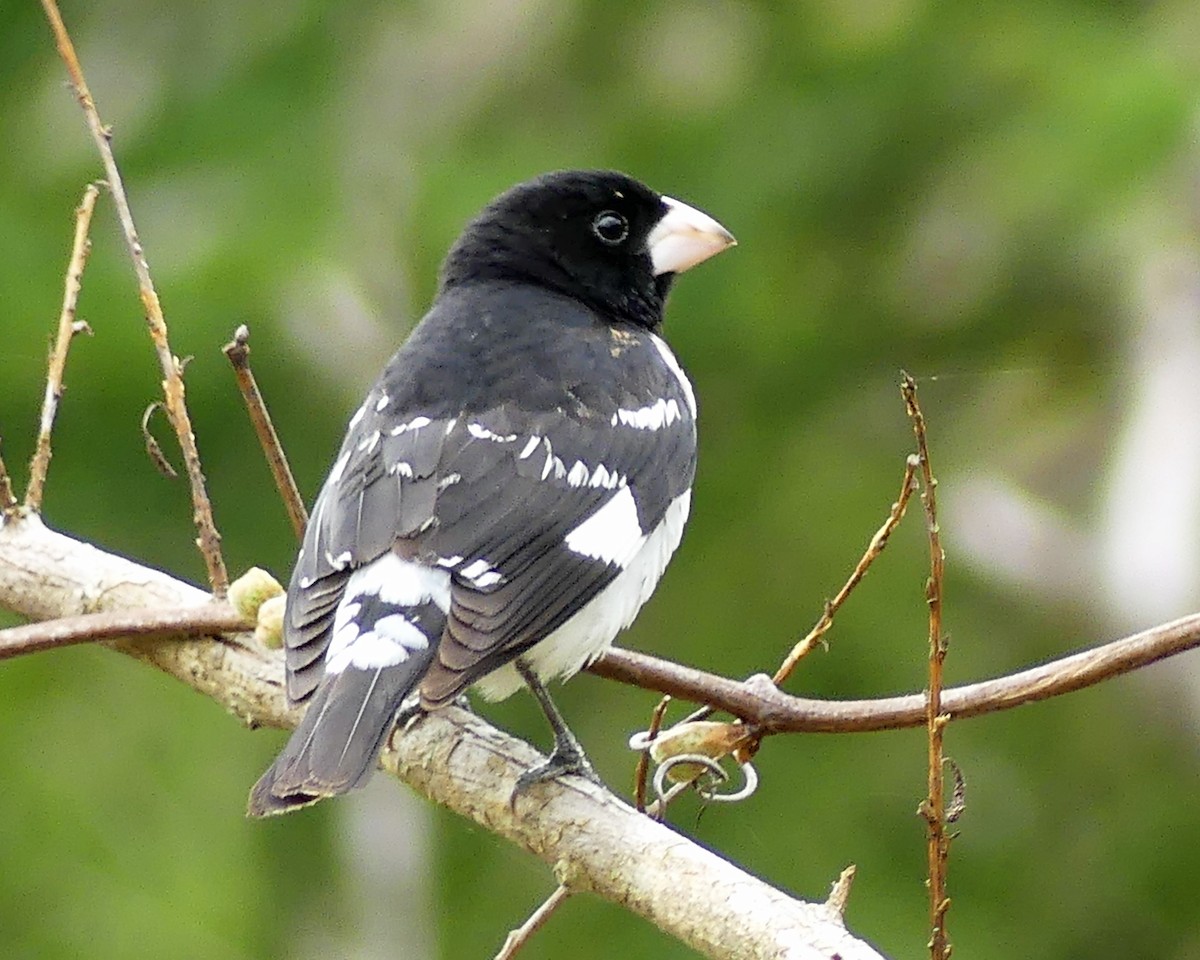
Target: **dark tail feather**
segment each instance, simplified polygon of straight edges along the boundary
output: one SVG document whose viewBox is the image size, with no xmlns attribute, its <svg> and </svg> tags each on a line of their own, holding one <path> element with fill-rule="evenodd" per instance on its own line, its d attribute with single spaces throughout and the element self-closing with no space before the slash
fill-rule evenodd
<svg viewBox="0 0 1200 960">
<path fill-rule="evenodd" d="M 340 673 L 327 675 L 316 689 L 303 718 L 279 756 L 250 791 L 247 815 L 261 817 L 284 813 L 351 790 L 365 783 L 374 769 L 381 748 L 403 700 L 424 672 L 431 654 L 426 652 L 390 667 L 364 669 L 348 667 Z"/>
</svg>

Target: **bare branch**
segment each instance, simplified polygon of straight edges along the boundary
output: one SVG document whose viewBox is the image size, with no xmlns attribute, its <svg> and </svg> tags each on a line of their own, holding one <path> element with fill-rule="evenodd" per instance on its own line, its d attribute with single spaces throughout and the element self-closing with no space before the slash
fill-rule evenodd
<svg viewBox="0 0 1200 960">
<path fill-rule="evenodd" d="M 511 960 L 525 944 L 549 919 L 554 912 L 571 894 L 570 888 L 560 884 L 520 927 L 511 931 L 501 949 L 496 955 L 495 960 Z"/>
<path fill-rule="evenodd" d="M 0 630 L 0 661 L 18 656 L 77 644 L 131 637 L 156 638 L 214 636 L 254 629 L 255 624 L 247 621 L 242 615 L 227 603 L 215 601 L 196 608 L 119 610 L 71 616 Z"/>
<path fill-rule="evenodd" d="M 646 790 L 650 759 L 649 750 L 642 750 L 635 768 L 634 781 L 634 805 L 640 812 L 646 812 Z M 650 723 L 646 733 L 647 742 L 653 741 L 660 731 L 665 713 L 672 699 L 670 696 L 663 696 L 652 712 Z"/>
<path fill-rule="evenodd" d="M 926 698 L 923 693 L 869 700 L 831 701 L 792 696 L 778 690 L 764 674 L 741 682 L 638 652 L 612 648 L 587 669 L 592 674 L 697 703 L 708 703 L 772 734 L 795 732 L 820 733 L 870 732 L 923 726 L 926 721 Z M 962 719 L 995 712 L 1073 692 L 1200 646 L 1200 614 L 1196 614 L 1012 675 L 945 690 L 942 699 L 943 713 Z M 35 585 L 22 586 L 23 562 L 19 552 L 0 526 L 0 606 L 46 622 L 0 631 L 0 647 L 8 647 L 15 630 L 21 642 L 39 650 L 95 640 L 91 623 L 79 618 L 69 632 L 50 618 L 88 611 L 90 605 L 64 595 L 42 605 L 27 594 Z M 200 592 L 180 610 L 169 594 L 157 600 L 157 593 L 139 604 L 130 603 L 111 614 L 113 625 L 124 615 L 122 636 L 143 639 L 165 634 L 194 637 L 210 635 L 236 613 Z M 118 558 L 54 533 L 56 541 L 75 545 L 63 558 L 107 568 Z M 146 569 L 130 563 L 130 576 Z M 85 577 L 86 571 L 72 571 L 71 577 Z M 35 520 L 20 521 L 25 530 Z M 39 569 L 49 577 L 52 566 Z"/>
<path fill-rule="evenodd" d="M 632 910 L 707 957 L 770 956 L 800 960 L 878 960 L 880 954 L 850 935 L 825 905 L 801 902 L 771 887 L 677 833 L 639 813 L 607 791 L 577 778 L 537 785 L 519 799 L 514 812 L 509 802 L 517 777 L 540 759 L 532 748 L 463 711 L 451 707 L 418 720 L 386 744 L 381 764 L 425 795 L 521 846 L 552 866 L 559 881 L 577 892 L 591 892 Z M 210 601 L 205 593 L 168 576 L 48 530 L 35 515 L 0 525 L 0 607 L 41 618 L 131 609 L 201 607 Z M 167 672 L 219 702 L 248 725 L 293 726 L 300 712 L 287 707 L 283 686 L 283 657 L 239 638 L 237 644 L 196 638 L 167 643 L 133 637 L 107 641 L 109 646 Z"/>
<path fill-rule="evenodd" d="M 238 386 L 264 455 L 297 538 L 302 538 L 307 522 L 307 512 L 297 487 L 286 456 L 249 364 L 249 329 L 242 324 L 235 332 L 233 340 L 221 348 L 233 367 Z"/>
<path fill-rule="evenodd" d="M 198 531 L 197 543 L 206 564 L 210 585 L 215 595 L 223 596 L 229 582 L 220 548 L 220 536 L 216 528 L 202 470 L 196 441 L 186 404 L 181 364 L 171 351 L 166 323 L 132 216 L 120 173 L 111 146 L 111 132 L 101 121 L 71 40 L 54 0 L 41 0 L 54 35 L 59 53 L 65 64 L 73 86 L 105 168 L 107 180 L 130 253 L 149 330 L 164 378 L 163 385 L 167 413 L 178 438 L 189 478 L 193 503 L 193 519 Z"/>
<path fill-rule="evenodd" d="M 143 412 L 140 424 L 146 453 L 151 462 L 162 476 L 168 479 L 176 479 L 179 475 L 167 458 L 160 445 L 149 428 L 150 420 L 157 411 L 164 408 L 161 401 L 152 401 Z"/>
<path fill-rule="evenodd" d="M 923 486 L 921 498 L 925 514 L 930 557 L 930 574 L 926 585 L 929 625 L 929 679 L 927 692 L 926 719 L 928 742 L 927 776 L 928 794 L 919 807 L 927 826 L 927 852 L 931 934 L 929 944 L 932 960 L 949 960 L 951 948 L 945 928 L 945 917 L 950 904 L 946 891 L 946 878 L 950 840 L 946 827 L 943 739 L 945 727 L 951 718 L 942 711 L 943 667 L 947 649 L 941 623 L 944 562 L 944 552 L 941 546 L 936 503 L 937 481 L 933 474 L 929 453 L 925 420 L 917 399 L 917 387 L 912 377 L 906 373 L 902 374 L 901 393 L 914 430 Z"/>
<path fill-rule="evenodd" d="M 924 693 L 881 699 L 830 701 L 790 696 L 777 689 L 766 675 L 756 675 L 744 683 L 636 652 L 613 647 L 587 669 L 592 674 L 697 703 L 706 703 L 749 722 L 768 734 L 792 732 L 833 733 L 862 732 L 908 728 L 925 725 L 927 705 Z M 1200 614 L 1193 614 L 1130 636 L 1011 675 L 945 690 L 942 697 L 942 713 L 957 720 L 986 714 L 1044 700 L 1091 686 L 1200 646 Z"/>
<path fill-rule="evenodd" d="M 71 254 L 66 274 L 64 295 L 55 342 L 49 360 L 46 386 L 40 418 L 39 431 L 24 500 L 24 508 L 29 511 L 40 512 L 46 478 L 52 453 L 51 440 L 53 425 L 64 390 L 64 371 L 70 345 L 77 332 L 92 332 L 86 324 L 77 324 L 75 319 L 82 278 L 91 244 L 88 236 L 91 220 L 100 189 L 98 184 L 92 183 L 87 186 L 76 214 L 76 224 Z"/>
</svg>

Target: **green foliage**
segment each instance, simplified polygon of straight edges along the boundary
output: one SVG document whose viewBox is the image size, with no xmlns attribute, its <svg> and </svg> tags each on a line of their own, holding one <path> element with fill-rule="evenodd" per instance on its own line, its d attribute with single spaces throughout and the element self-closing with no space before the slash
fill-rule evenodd
<svg viewBox="0 0 1200 960">
<path fill-rule="evenodd" d="M 1141 262 L 1162 244 L 1192 239 L 1186 195 L 1197 88 L 1195 4 L 937 3 L 532 2 L 526 4 L 334 3 L 159 5 L 126 0 L 63 9 L 118 155 L 178 353 L 189 356 L 188 395 L 231 571 L 259 564 L 286 579 L 294 545 L 219 348 L 241 321 L 252 327 L 253 362 L 304 492 L 313 495 L 357 398 L 430 299 L 440 257 L 466 217 L 507 184 L 555 166 L 616 166 L 711 212 L 737 234 L 740 246 L 679 283 L 667 329 L 701 396 L 702 450 L 693 521 L 669 576 L 624 643 L 736 677 L 771 669 L 841 583 L 894 498 L 911 440 L 896 386 L 901 366 L 918 376 L 943 494 L 974 473 L 1007 472 L 1026 479 L 1080 526 L 1096 520 L 1122 392 L 1122 355 Z M 242 820 L 245 792 L 281 740 L 277 733 L 249 734 L 191 691 L 99 650 L 77 649 L 6 663 L 0 670 L 0 940 L 8 957 L 275 957 L 314 954 L 316 943 L 396 907 L 348 884 L 339 824 L 356 797 L 265 826 Z M 1200 843 L 1194 791 L 1200 769 L 1182 695 L 1124 680 L 1062 700 L 951 726 L 947 744 L 968 777 L 968 807 L 950 863 L 950 930 L 961 954 L 979 958 L 1193 956 L 1200 944 L 1193 890 Z M 847 861 L 860 866 L 848 920 L 892 957 L 921 957 L 926 939 L 922 826 L 914 812 L 925 787 L 921 733 L 774 739 L 760 753 L 761 793 L 737 809 L 680 807 L 680 828 L 777 885 L 819 899 Z M 159 379 L 114 218 L 102 197 L 80 309 L 96 336 L 74 343 L 44 512 L 51 525 L 199 581 L 186 488 L 159 477 L 144 455 L 137 422 Z M 0 422 L 8 465 L 19 477 L 31 451 L 47 339 L 56 319 L 75 203 L 100 168 L 35 4 L 0 9 L 0 291 Z M 923 683 L 925 542 L 914 514 L 793 683 L 794 691 L 858 698 L 919 689 Z M 951 681 L 1001 674 L 1120 632 L 1076 597 L 1027 596 L 970 565 L 946 522 Z M 486 957 L 552 886 L 546 870 L 486 833 L 438 813 L 433 888 L 441 956 Z M 690 955 L 620 909 L 573 899 L 526 950 L 528 958 Z M 563 689 L 561 704 L 607 780 L 624 789 L 634 764 L 623 741 L 647 719 L 654 697 L 584 676 Z M 486 713 L 535 740 L 543 735 L 532 705 L 519 698 Z"/>
</svg>

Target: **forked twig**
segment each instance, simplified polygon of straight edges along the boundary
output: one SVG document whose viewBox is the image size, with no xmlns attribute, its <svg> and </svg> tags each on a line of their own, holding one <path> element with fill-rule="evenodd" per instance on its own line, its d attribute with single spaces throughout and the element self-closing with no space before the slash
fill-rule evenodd
<svg viewBox="0 0 1200 960">
<path fill-rule="evenodd" d="M 302 537 L 307 523 L 307 513 L 283 449 L 249 363 L 249 329 L 243 324 L 237 328 L 233 340 L 222 348 L 232 367 L 248 413 L 287 514 L 298 539 Z"/>
<path fill-rule="evenodd" d="M 556 909 L 571 896 L 571 891 L 564 885 L 560 885 L 552 893 L 519 928 L 510 931 L 501 949 L 496 955 L 495 960 L 511 960 L 530 938 L 545 924 Z"/>
<path fill-rule="evenodd" d="M 945 927 L 945 919 L 950 903 L 945 889 L 950 838 L 946 828 L 945 784 L 943 742 L 944 730 L 951 717 L 942 710 L 943 665 L 947 650 L 941 623 L 944 559 L 937 516 L 936 495 L 937 481 L 933 474 L 928 450 L 925 420 L 917 400 L 917 387 L 912 377 L 905 372 L 902 376 L 901 391 L 913 427 L 921 470 L 923 488 L 921 498 L 925 513 L 930 556 L 930 575 L 926 585 L 926 596 L 929 612 L 929 683 L 927 692 L 926 723 L 928 738 L 928 795 L 919 807 L 927 826 L 931 934 L 929 944 L 932 960 L 949 960 L 951 948 Z"/>
<path fill-rule="evenodd" d="M 193 506 L 193 519 L 198 531 L 197 543 L 206 565 L 210 585 L 215 595 L 223 596 L 228 586 L 228 577 L 220 549 L 220 536 L 215 526 L 191 421 L 186 406 L 181 364 L 169 346 L 167 327 L 132 216 L 120 173 L 111 148 L 111 131 L 101 121 L 71 40 L 55 0 L 42 0 L 42 4 L 87 123 L 104 165 L 107 180 L 130 253 L 149 330 L 164 378 L 163 385 L 167 413 L 179 441 L 190 483 Z"/>
<path fill-rule="evenodd" d="M 91 183 L 86 188 L 76 214 L 75 232 L 65 282 L 64 295 L 55 342 L 49 357 L 47 379 L 35 449 L 31 462 L 29 479 L 24 499 L 24 509 L 36 513 L 40 512 L 48 469 L 52 454 L 51 437 L 54 422 L 64 389 L 64 371 L 70 345 L 75 335 L 81 332 L 92 332 L 86 323 L 76 322 L 76 311 L 83 275 L 91 245 L 88 235 L 91 221 L 100 189 L 99 184 Z"/>
<path fill-rule="evenodd" d="M 888 517 L 871 539 L 866 550 L 848 579 L 833 599 L 826 602 L 825 609 L 815 625 L 803 639 L 796 644 L 772 677 L 775 685 L 781 685 L 788 679 L 798 663 L 812 651 L 832 625 L 834 615 L 865 576 L 870 566 L 886 547 L 892 533 L 904 516 L 911 496 L 916 488 L 915 473 L 919 462 L 917 457 L 910 455 L 906 461 L 900 493 L 892 506 Z"/>
<path fill-rule="evenodd" d="M 906 460 L 900 493 L 883 524 L 872 537 L 865 551 L 846 582 L 832 600 L 828 600 L 821 616 L 805 637 L 794 646 L 771 679 L 775 686 L 781 686 L 790 676 L 799 662 L 813 650 L 832 625 L 834 615 L 865 576 L 870 566 L 886 547 L 893 532 L 905 515 L 910 498 L 917 488 L 916 473 L 920 458 L 911 454 Z M 640 756 L 635 777 L 635 798 L 638 810 L 644 810 L 645 783 L 649 760 L 647 753 Z M 661 713 L 670 697 L 663 699 L 654 712 L 649 732 L 652 738 L 661 723 Z M 709 706 L 690 716 L 686 720 L 699 720 L 711 715 L 713 708 Z M 746 748 L 747 755 L 756 753 L 761 736 L 754 736 Z"/>
</svg>

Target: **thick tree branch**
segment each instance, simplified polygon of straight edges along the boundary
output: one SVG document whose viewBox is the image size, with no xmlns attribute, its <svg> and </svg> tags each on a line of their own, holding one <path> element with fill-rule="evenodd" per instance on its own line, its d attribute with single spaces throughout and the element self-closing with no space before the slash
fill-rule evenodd
<svg viewBox="0 0 1200 960">
<path fill-rule="evenodd" d="M 388 743 L 381 764 L 429 797 L 516 843 L 552 866 L 559 881 L 575 892 L 590 891 L 630 909 L 703 954 L 716 958 L 775 958 L 791 960 L 873 960 L 881 955 L 846 932 L 837 908 L 794 900 L 590 784 L 572 781 L 538 785 L 511 807 L 509 801 L 517 776 L 539 759 L 533 749 L 469 714 L 450 708 L 420 720 Z M 36 619 L 103 613 L 145 615 L 157 610 L 194 609 L 200 618 L 228 606 L 211 604 L 208 593 L 163 574 L 47 529 L 35 515 L 0 523 L 0 606 Z M 241 635 L 221 641 L 191 638 L 168 643 L 142 636 L 107 640 L 107 645 L 167 672 L 217 701 L 247 724 L 292 727 L 299 717 L 284 698 L 282 657 Z"/>
</svg>

